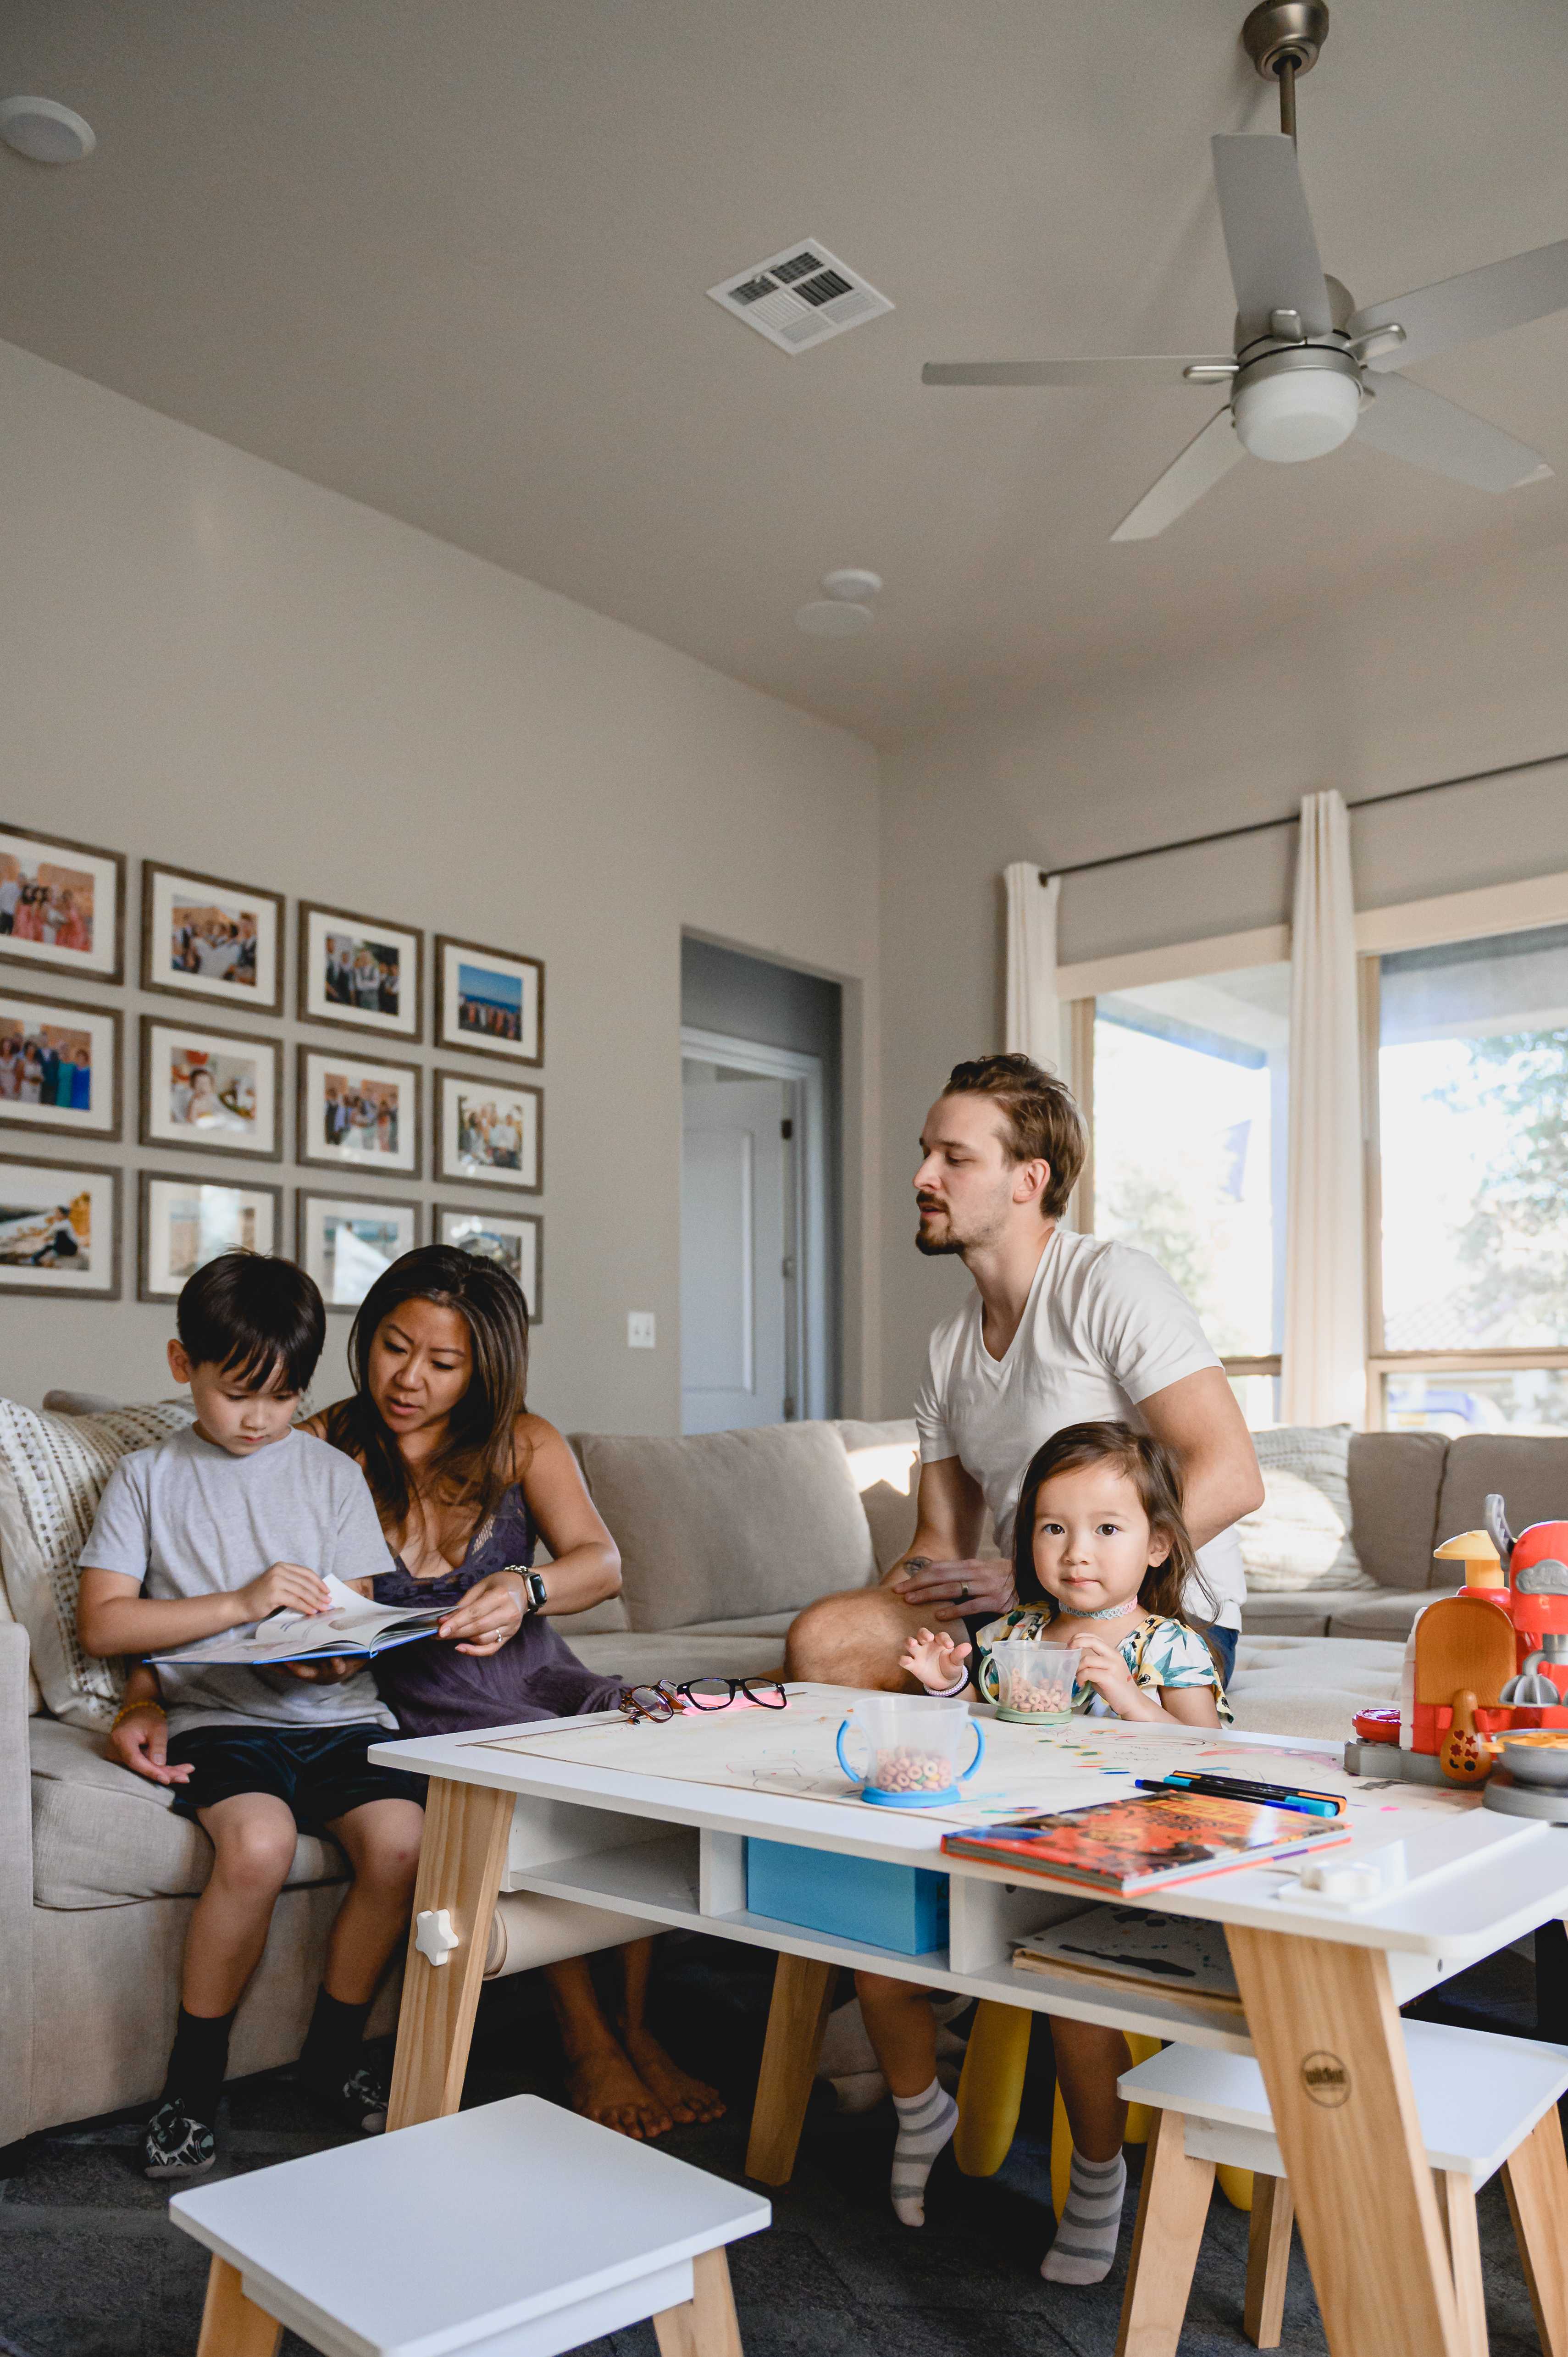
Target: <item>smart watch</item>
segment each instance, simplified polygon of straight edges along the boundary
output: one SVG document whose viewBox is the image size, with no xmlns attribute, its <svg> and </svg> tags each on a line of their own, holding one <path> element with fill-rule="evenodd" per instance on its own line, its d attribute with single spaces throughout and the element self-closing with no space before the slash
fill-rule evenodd
<svg viewBox="0 0 1568 2357">
<path fill-rule="evenodd" d="M 539 1571 L 520 1565 L 505 1566 L 506 1571 L 519 1577 L 522 1583 L 523 1594 L 522 1616 L 525 1620 L 542 1609 L 547 1601 L 547 1591 L 544 1577 Z"/>
</svg>

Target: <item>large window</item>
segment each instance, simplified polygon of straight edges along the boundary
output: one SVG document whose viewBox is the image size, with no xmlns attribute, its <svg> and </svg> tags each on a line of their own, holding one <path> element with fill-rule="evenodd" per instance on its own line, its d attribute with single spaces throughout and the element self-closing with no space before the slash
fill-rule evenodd
<svg viewBox="0 0 1568 2357">
<path fill-rule="evenodd" d="M 1092 1003 L 1092 1071 L 1077 1076 L 1092 1109 L 1093 1162 L 1080 1215 L 1097 1234 L 1141 1245 L 1159 1260 L 1192 1300 L 1253 1425 L 1274 1421 L 1282 1332 L 1290 967 L 1276 963 L 1103 995 Z"/>
<path fill-rule="evenodd" d="M 1386 1425 L 1446 1430 L 1568 1431 L 1568 927 L 1560 926 L 1388 955 L 1365 962 L 1368 1044 L 1377 1059 L 1369 1189 L 1370 1370 Z"/>
</svg>

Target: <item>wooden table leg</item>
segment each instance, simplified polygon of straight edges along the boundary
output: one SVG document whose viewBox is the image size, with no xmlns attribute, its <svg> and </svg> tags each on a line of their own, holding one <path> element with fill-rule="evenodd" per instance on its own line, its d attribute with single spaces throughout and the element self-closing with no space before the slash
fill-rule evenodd
<svg viewBox="0 0 1568 2357">
<path fill-rule="evenodd" d="M 1485 2299 L 1474 2180 L 1463 2172 L 1434 2170 L 1434 2181 L 1449 2254 L 1461 2329 L 1468 2357 L 1489 2357 Z"/>
<path fill-rule="evenodd" d="M 1216 2163 L 1186 2153 L 1184 2116 L 1176 2111 L 1157 2111 L 1147 2144 L 1132 2252 L 1116 2347 L 1116 2357 L 1175 2357 L 1184 2319 L 1213 2188 Z"/>
<path fill-rule="evenodd" d="M 390 2131 L 458 2110 L 499 1878 L 504 1868 L 516 1795 L 503 1791 L 432 1777 L 429 1787 L 401 2007 L 387 2127 Z M 413 1945 L 419 1913 L 446 1910 L 460 1943 L 444 1964 L 434 1965 Z"/>
<path fill-rule="evenodd" d="M 1260 2349 L 1278 2348 L 1282 2335 L 1283 2309 L 1294 2210 L 1287 2179 L 1254 2173 L 1250 2222 L 1244 2316 L 1245 2337 Z"/>
<path fill-rule="evenodd" d="M 1376 1949 L 1232 1926 L 1227 1935 L 1251 2040 L 1262 2073 L 1332 2357 L 1469 2357 L 1412 2084 L 1386 1958 Z"/>
<path fill-rule="evenodd" d="M 1501 2173 L 1544 2357 L 1568 2357 L 1568 2255 L 1564 2252 L 1563 2225 L 1568 2219 L 1568 2178 L 1559 2112 L 1553 2104 L 1527 2139 L 1516 2148 Z"/>
<path fill-rule="evenodd" d="M 245 2297 L 240 2271 L 216 2255 L 211 2260 L 197 2357 L 275 2357 L 282 2335 L 282 2324 Z"/>
<path fill-rule="evenodd" d="M 827 2021 L 836 1971 L 832 1964 L 779 1953 L 747 2151 L 746 2174 L 767 2184 L 783 2185 L 791 2174 Z"/>
<path fill-rule="evenodd" d="M 661 2357 L 744 2357 L 725 2250 L 721 2247 L 693 2259 L 693 2297 L 691 2302 L 655 2314 L 653 2320 Z"/>
</svg>

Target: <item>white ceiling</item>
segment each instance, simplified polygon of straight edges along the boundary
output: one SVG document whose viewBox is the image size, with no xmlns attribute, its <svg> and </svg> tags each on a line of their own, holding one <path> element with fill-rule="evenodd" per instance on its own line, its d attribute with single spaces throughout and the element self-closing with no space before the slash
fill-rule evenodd
<svg viewBox="0 0 1568 2357">
<path fill-rule="evenodd" d="M 1111 547 L 1112 526 L 1217 405 L 1212 391 L 944 393 L 920 387 L 922 360 L 1225 347 L 1232 308 L 1207 159 L 1211 131 L 1274 127 L 1273 104 L 1235 42 L 1245 0 L 10 0 L 0 17 L 0 90 L 41 91 L 83 111 L 101 142 L 86 165 L 52 172 L 0 152 L 0 336 L 509 567 L 886 743 L 979 705 L 1257 639 L 1301 607 L 1568 534 L 1568 315 L 1412 371 L 1544 450 L 1556 481 L 1494 500 L 1352 447 L 1305 468 L 1241 467 L 1161 542 Z M 1300 92 L 1302 158 L 1326 265 L 1364 302 L 1568 234 L 1568 16 L 1560 0 L 1337 0 L 1329 47 Z M 805 236 L 819 237 L 895 300 L 894 314 L 789 358 L 708 302 L 705 286 Z M 868 565 L 887 583 L 876 630 L 849 643 L 807 640 L 790 620 L 823 570 Z"/>
</svg>

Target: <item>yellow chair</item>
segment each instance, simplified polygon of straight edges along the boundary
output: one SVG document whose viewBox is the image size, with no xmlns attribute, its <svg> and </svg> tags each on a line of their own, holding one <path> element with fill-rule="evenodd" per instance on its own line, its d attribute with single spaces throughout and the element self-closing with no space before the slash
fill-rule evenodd
<svg viewBox="0 0 1568 2357">
<path fill-rule="evenodd" d="M 984 1999 L 977 2005 L 957 2094 L 960 2116 L 953 2147 L 957 2167 L 968 2177 L 989 2177 L 1002 2166 L 1015 2134 L 1027 2059 L 1032 2012 Z M 1058 2220 L 1065 2205 L 1070 2171 L 1071 2137 L 1059 2089 L 1056 2093 L 1051 2150 L 1052 2196 Z M 1146 2143 L 1155 2115 L 1148 2105 L 1130 2105 L 1126 2142 Z M 1128 2042 L 1134 2066 L 1160 2051 L 1161 2040 L 1130 2034 Z M 1227 2184 L 1225 2190 L 1238 2208 L 1251 2208 L 1251 2173 L 1227 2168 L 1222 2177 L 1246 2181 L 1244 2201 Z"/>
</svg>

